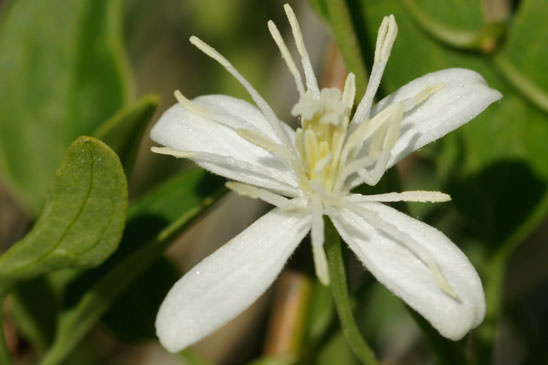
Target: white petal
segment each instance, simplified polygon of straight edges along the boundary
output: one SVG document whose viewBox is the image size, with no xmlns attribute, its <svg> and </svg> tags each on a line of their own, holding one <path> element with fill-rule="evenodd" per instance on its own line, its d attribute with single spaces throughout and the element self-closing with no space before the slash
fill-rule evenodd
<svg viewBox="0 0 548 365">
<path fill-rule="evenodd" d="M 258 109 L 245 101 L 222 95 L 205 95 L 192 100 L 197 106 L 209 112 L 217 119 L 222 119 L 223 125 L 185 108 L 181 104 L 176 104 L 166 111 L 151 131 L 151 140 L 173 149 L 186 152 L 196 152 L 196 156 L 206 153 L 210 156 L 224 156 L 224 161 L 217 164 L 213 161 L 203 162 L 199 158 L 194 159 L 196 163 L 213 172 L 232 179 L 252 184 L 257 184 L 256 171 L 263 171 L 265 176 L 275 176 L 277 180 L 284 182 L 295 190 L 298 186 L 297 179 L 292 169 L 275 155 L 241 137 L 235 130 L 242 129 L 251 130 L 262 134 L 265 138 L 272 139 L 274 143 L 278 143 L 278 139 L 268 123 Z M 281 185 L 274 189 L 281 192 L 286 192 L 287 188 Z M 231 160 L 238 164 L 233 169 L 230 164 Z M 267 186 L 263 184 L 261 186 L 272 188 L 271 184 Z M 246 171 L 245 166 L 249 166 L 250 170 Z"/>
<path fill-rule="evenodd" d="M 171 289 L 160 307 L 156 322 L 156 331 L 162 345 L 171 352 L 177 352 L 205 337 L 239 314 L 254 302 L 271 284 L 282 269 L 291 254 L 310 229 L 310 215 L 282 212 L 276 208 L 262 217 L 226 244 L 198 264 L 181 278 Z"/>
<path fill-rule="evenodd" d="M 344 208 L 337 214 L 330 215 L 339 233 L 364 264 L 378 280 L 428 320 L 443 336 L 455 340 L 462 338 L 469 330 L 477 326 L 482 320 L 485 314 L 485 300 L 481 282 L 475 270 L 467 258 L 444 234 L 432 227 L 380 203 L 368 203 L 359 205 L 363 210 L 358 214 L 354 209 Z"/>
<path fill-rule="evenodd" d="M 153 146 L 152 151 L 158 153 L 169 155 L 180 158 L 186 158 L 190 159 L 202 167 L 219 175 L 250 184 L 263 187 L 270 190 L 278 192 L 281 194 L 293 197 L 301 196 L 302 194 L 298 188 L 293 185 L 293 181 L 284 181 L 286 174 L 280 174 L 279 170 L 266 168 L 261 166 L 254 165 L 228 157 L 204 152 L 182 152 L 165 147 L 155 148 Z"/>
<path fill-rule="evenodd" d="M 412 81 L 386 97 L 375 105 L 372 115 L 374 115 L 392 103 L 399 102 L 412 98 L 428 87 L 439 84 L 443 86 L 424 102 L 405 114 L 401 126 L 401 135 L 392 150 L 392 155 L 388 164 L 389 168 L 410 153 L 458 128 L 472 119 L 484 110 L 487 106 L 501 98 L 502 94 L 496 90 L 489 88 L 482 76 L 473 71 L 466 69 L 453 68 L 427 74 Z"/>
</svg>

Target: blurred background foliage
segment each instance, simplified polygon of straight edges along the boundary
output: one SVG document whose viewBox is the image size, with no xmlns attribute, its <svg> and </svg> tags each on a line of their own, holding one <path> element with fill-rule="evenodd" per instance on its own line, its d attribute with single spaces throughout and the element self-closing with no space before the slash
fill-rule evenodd
<svg viewBox="0 0 548 365">
<path fill-rule="evenodd" d="M 171 93 L 177 88 L 190 97 L 213 92 L 249 99 L 244 90 L 224 70 L 187 43 L 191 33 L 200 36 L 227 57 L 263 95 L 285 121 L 298 95 L 265 26 L 271 18 L 288 34 L 281 1 L 273 0 L 4 0 L 0 2 L 0 247 L 6 254 L 0 256 L 0 294 L 11 293 L 4 305 L 6 342 L 14 363 L 78 364 L 241 363 L 270 364 L 314 363 L 325 364 L 357 364 L 339 329 L 329 292 L 313 279 L 308 245 L 298 250 L 276 288 L 229 325 L 179 356 L 169 355 L 156 344 L 153 327 L 155 311 L 170 286 L 184 271 L 250 223 L 266 207 L 242 198 L 225 197 L 206 218 L 192 224 L 225 194 L 221 180 L 190 167 L 186 162 L 150 154 L 147 130 L 163 110 L 175 103 Z M 453 203 L 440 206 L 409 204 L 411 214 L 441 229 L 468 254 L 483 279 L 489 309 L 484 323 L 467 338 L 455 344 L 442 339 L 375 280 L 349 254 L 347 260 L 356 321 L 384 363 L 462 363 L 464 355 L 477 364 L 547 363 L 548 294 L 548 189 L 548 22 L 548 8 L 543 0 L 453 0 L 290 0 L 302 24 L 307 45 L 324 86 L 339 85 L 345 72 L 342 60 L 359 76 L 372 65 L 375 34 L 383 16 L 394 13 L 400 30 L 380 89 L 385 95 L 420 75 L 448 67 L 466 67 L 481 73 L 490 85 L 505 96 L 464 127 L 406 159 L 375 188 L 385 191 L 396 188 L 446 191 L 452 195 Z M 111 207 L 120 231 L 100 240 L 86 220 L 73 219 L 93 245 L 95 261 L 71 260 L 39 251 L 58 246 L 79 257 L 82 247 L 77 236 L 60 237 L 56 232 L 64 228 L 61 217 L 72 218 L 76 208 L 88 209 L 99 217 L 107 215 L 104 205 Z M 57 193 L 54 187 L 91 184 L 95 163 L 103 158 L 105 166 L 95 180 L 112 189 L 80 200 Z M 31 262 L 47 262 L 34 271 L 17 271 L 10 266 L 25 243 L 32 242 L 36 250 L 21 250 Z M 282 332 L 273 323 L 291 320 L 297 331 Z M 82 135 L 96 137 L 88 140 L 71 143 Z M 161 255 L 168 246 L 168 259 Z"/>
</svg>

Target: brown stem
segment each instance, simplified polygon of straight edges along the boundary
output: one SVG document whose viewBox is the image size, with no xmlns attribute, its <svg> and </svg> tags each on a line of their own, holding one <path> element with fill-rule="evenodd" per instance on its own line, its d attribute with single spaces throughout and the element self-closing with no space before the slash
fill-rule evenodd
<svg viewBox="0 0 548 365">
<path fill-rule="evenodd" d="M 310 299 L 311 289 L 311 282 L 309 278 L 302 274 L 291 270 L 285 270 L 282 273 L 276 285 L 274 303 L 267 331 L 267 334 L 263 352 L 265 356 L 272 356 L 287 355 L 298 358 L 306 325 L 306 313 Z"/>
</svg>

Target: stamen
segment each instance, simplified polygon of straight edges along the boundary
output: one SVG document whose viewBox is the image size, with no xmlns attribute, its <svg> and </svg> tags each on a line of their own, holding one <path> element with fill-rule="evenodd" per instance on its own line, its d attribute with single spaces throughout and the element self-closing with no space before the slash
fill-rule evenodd
<svg viewBox="0 0 548 365">
<path fill-rule="evenodd" d="M 150 148 L 152 152 L 164 155 L 169 155 L 178 158 L 192 158 L 194 157 L 198 154 L 194 152 L 182 151 L 177 150 L 167 147 L 158 147 L 154 146 Z"/>
<path fill-rule="evenodd" d="M 269 123 L 282 142 L 283 143 L 288 146 L 292 146 L 292 145 L 286 133 L 282 128 L 278 118 L 277 117 L 274 112 L 268 104 L 253 87 L 234 67 L 231 63 L 212 47 L 204 42 L 196 36 L 190 36 L 190 42 L 207 55 L 215 60 L 225 68 L 246 90 L 262 112 Z"/>
<path fill-rule="evenodd" d="M 175 90 L 174 95 L 177 101 L 184 107 L 192 112 L 205 118 L 209 118 L 208 111 L 204 108 L 203 108 L 190 100 L 183 95 L 180 91 L 181 90 Z"/>
<path fill-rule="evenodd" d="M 313 172 L 314 175 L 317 175 L 327 167 L 332 161 L 332 156 L 333 156 L 331 152 L 328 153 L 328 154 L 323 157 L 318 161 L 315 164 Z"/>
<path fill-rule="evenodd" d="M 379 181 L 383 175 L 386 170 L 386 166 L 388 162 L 390 155 L 390 151 L 382 151 L 380 155 L 376 160 L 375 165 L 372 171 L 368 171 L 370 179 L 366 183 L 372 186 L 376 185 Z"/>
<path fill-rule="evenodd" d="M 359 174 L 361 179 L 365 181 L 363 174 L 367 167 L 374 163 L 375 159 L 371 156 L 367 156 L 362 158 L 356 159 L 349 163 L 345 165 L 343 169 L 340 172 L 335 186 L 335 190 L 339 190 L 342 186 L 345 180 L 351 175 L 355 173 Z M 369 177 L 367 175 L 366 179 L 369 181 Z"/>
<path fill-rule="evenodd" d="M 406 112 L 412 109 L 416 106 L 422 103 L 435 93 L 440 90 L 444 86 L 443 83 L 435 84 L 424 89 L 416 95 L 414 97 L 403 100 L 402 102 L 404 105 L 404 111 Z"/>
<path fill-rule="evenodd" d="M 378 32 L 374 61 L 369 82 L 367 86 L 365 94 L 360 102 L 352 119 L 351 124 L 364 122 L 369 117 L 370 111 L 374 97 L 377 91 L 393 45 L 397 34 L 398 29 L 393 14 L 384 18 Z"/>
<path fill-rule="evenodd" d="M 323 246 L 325 238 L 324 235 L 323 211 L 319 199 L 313 199 L 311 203 L 312 222 L 311 235 L 313 257 L 316 274 L 320 282 L 324 285 L 329 285 L 329 276 L 326 255 Z"/>
<path fill-rule="evenodd" d="M 293 35 L 296 45 L 298 51 L 301 57 L 301 61 L 303 68 L 306 80 L 307 88 L 312 92 L 315 97 L 318 97 L 320 93 L 318 85 L 312 66 L 308 53 L 304 44 L 304 40 L 300 28 L 299 24 L 293 10 L 289 4 L 284 4 L 284 9 L 292 30 Z"/>
<path fill-rule="evenodd" d="M 277 207 L 282 208 L 288 204 L 290 200 L 280 195 L 265 189 L 258 188 L 254 186 L 234 181 L 229 181 L 225 183 L 226 187 L 240 195 L 249 197 L 249 198 L 262 200 Z"/>
<path fill-rule="evenodd" d="M 352 133 L 348 138 L 343 150 L 341 158 L 341 163 L 345 163 L 350 153 L 355 149 L 362 146 L 364 142 L 379 130 L 383 126 L 397 123 L 399 124 L 403 115 L 403 105 L 398 103 L 390 105 L 376 115 L 369 121 L 365 123 L 361 123 Z"/>
<path fill-rule="evenodd" d="M 351 110 L 353 106 L 355 97 L 356 89 L 355 79 L 355 75 L 351 72 L 347 75 L 345 82 L 344 89 L 342 97 L 343 102 L 349 110 Z"/>
<path fill-rule="evenodd" d="M 350 196 L 349 200 L 353 202 L 397 202 L 401 201 L 416 202 L 432 202 L 430 203 L 446 202 L 451 200 L 450 195 L 436 191 L 407 191 L 403 192 L 397 193 L 396 192 L 380 194 L 366 195 L 355 194 Z"/>
<path fill-rule="evenodd" d="M 315 133 L 309 129 L 304 130 L 304 147 L 305 147 L 304 151 L 306 155 L 305 161 L 306 161 L 308 169 L 313 168 L 312 163 L 318 158 L 319 152 L 318 141 Z"/>
<path fill-rule="evenodd" d="M 273 152 L 277 152 L 283 150 L 284 146 L 280 145 L 266 137 L 260 134 L 250 130 L 241 128 L 235 131 L 244 139 L 251 143 L 268 151 Z"/>
<path fill-rule="evenodd" d="M 435 283 L 442 291 L 450 296 L 454 299 L 458 299 L 458 296 L 447 280 L 443 275 L 429 252 L 408 234 L 400 230 L 395 226 L 379 217 L 379 215 L 358 205 L 350 203 L 347 206 L 358 214 L 362 215 L 388 235 L 393 237 L 404 246 L 424 264 L 428 269 Z"/>
<path fill-rule="evenodd" d="M 300 72 L 299 72 L 289 51 L 277 27 L 273 21 L 269 20 L 267 24 L 272 37 L 277 45 L 281 53 L 281 55 L 287 66 L 295 81 L 296 85 L 299 95 L 303 95 L 305 93 L 303 84 Z"/>
<path fill-rule="evenodd" d="M 450 296 L 454 299 L 458 299 L 458 297 L 455 291 L 450 285 L 446 279 L 441 272 L 439 268 L 435 263 L 431 262 L 427 265 L 430 270 L 432 276 L 437 286 L 444 292 Z"/>
<path fill-rule="evenodd" d="M 397 35 L 398 30 L 394 15 L 392 13 L 391 15 L 384 17 L 383 21 L 379 30 L 376 42 L 376 47 L 374 61 L 387 61 L 390 55 L 393 44 Z"/>
</svg>

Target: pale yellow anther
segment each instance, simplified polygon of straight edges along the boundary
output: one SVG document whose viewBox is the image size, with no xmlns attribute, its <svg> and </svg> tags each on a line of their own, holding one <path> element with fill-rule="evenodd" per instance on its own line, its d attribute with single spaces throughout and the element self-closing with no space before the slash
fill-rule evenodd
<svg viewBox="0 0 548 365">
<path fill-rule="evenodd" d="M 226 187 L 240 195 L 248 197 L 254 199 L 260 199 L 268 203 L 278 207 L 283 208 L 287 205 L 291 204 L 291 200 L 290 200 L 285 197 L 265 189 L 260 188 L 250 185 L 234 181 L 229 181 L 225 183 Z"/>
<path fill-rule="evenodd" d="M 302 34 L 299 23 L 293 10 L 291 6 L 288 3 L 284 4 L 284 9 L 292 30 L 297 49 L 300 55 L 308 57 Z"/>
<path fill-rule="evenodd" d="M 330 151 L 328 153 L 318 160 L 316 162 L 314 166 L 312 171 L 313 175 L 318 175 L 323 171 L 332 163 L 333 159 L 333 155 Z"/>
<path fill-rule="evenodd" d="M 253 144 L 271 152 L 278 151 L 283 148 L 282 146 L 277 144 L 268 138 L 260 134 L 250 130 L 241 128 L 235 131 L 244 139 Z"/>
<path fill-rule="evenodd" d="M 436 264 L 432 263 L 428 263 L 428 267 L 435 282 L 438 287 L 444 292 L 450 296 L 455 299 L 458 299 L 458 295 L 448 282 L 439 269 L 439 268 Z"/>
<path fill-rule="evenodd" d="M 306 129 L 304 132 L 304 146 L 305 148 L 303 152 L 307 156 L 308 168 L 314 168 L 310 165 L 318 158 L 319 150 L 318 141 L 316 135 L 312 130 Z"/>
<path fill-rule="evenodd" d="M 206 109 L 198 105 L 187 98 L 178 90 L 174 91 L 174 95 L 177 101 L 184 107 L 192 112 L 201 116 L 207 118 L 209 113 Z"/>
<path fill-rule="evenodd" d="M 351 110 L 353 106 L 355 97 L 356 90 L 355 77 L 355 76 L 351 71 L 347 76 L 345 83 L 342 99 L 343 102 L 349 110 Z"/>
<path fill-rule="evenodd" d="M 404 101 L 405 105 L 405 111 L 408 111 L 412 109 L 416 106 L 426 101 L 430 97 L 438 91 L 444 87 L 443 83 L 439 83 L 430 86 L 422 90 L 418 94 L 411 98 Z"/>
<path fill-rule="evenodd" d="M 300 72 L 299 72 L 289 51 L 277 27 L 273 21 L 269 20 L 267 24 L 272 37 L 273 38 L 281 53 L 281 55 L 287 66 L 295 81 L 296 85 L 299 95 L 303 95 L 305 91 Z"/>
<path fill-rule="evenodd" d="M 292 30 L 297 49 L 301 57 L 301 61 L 305 76 L 307 88 L 316 96 L 319 95 L 319 90 L 318 85 L 307 50 L 306 49 L 300 26 L 293 10 L 289 4 L 284 4 L 284 9 Z"/>
<path fill-rule="evenodd" d="M 194 45 L 204 53 L 218 62 L 226 68 L 231 67 L 231 65 L 219 52 L 199 38 L 193 35 L 189 39 L 190 43 Z"/>
<path fill-rule="evenodd" d="M 380 27 L 378 33 L 376 44 L 375 54 L 374 58 L 375 62 L 387 60 L 389 58 L 396 36 L 397 36 L 398 28 L 393 15 L 389 15 L 384 17 Z"/>
<path fill-rule="evenodd" d="M 178 158 L 192 158 L 196 156 L 196 152 L 190 152 L 180 151 L 167 147 L 158 147 L 154 146 L 150 148 L 152 152 L 165 155 L 169 155 Z"/>
</svg>

